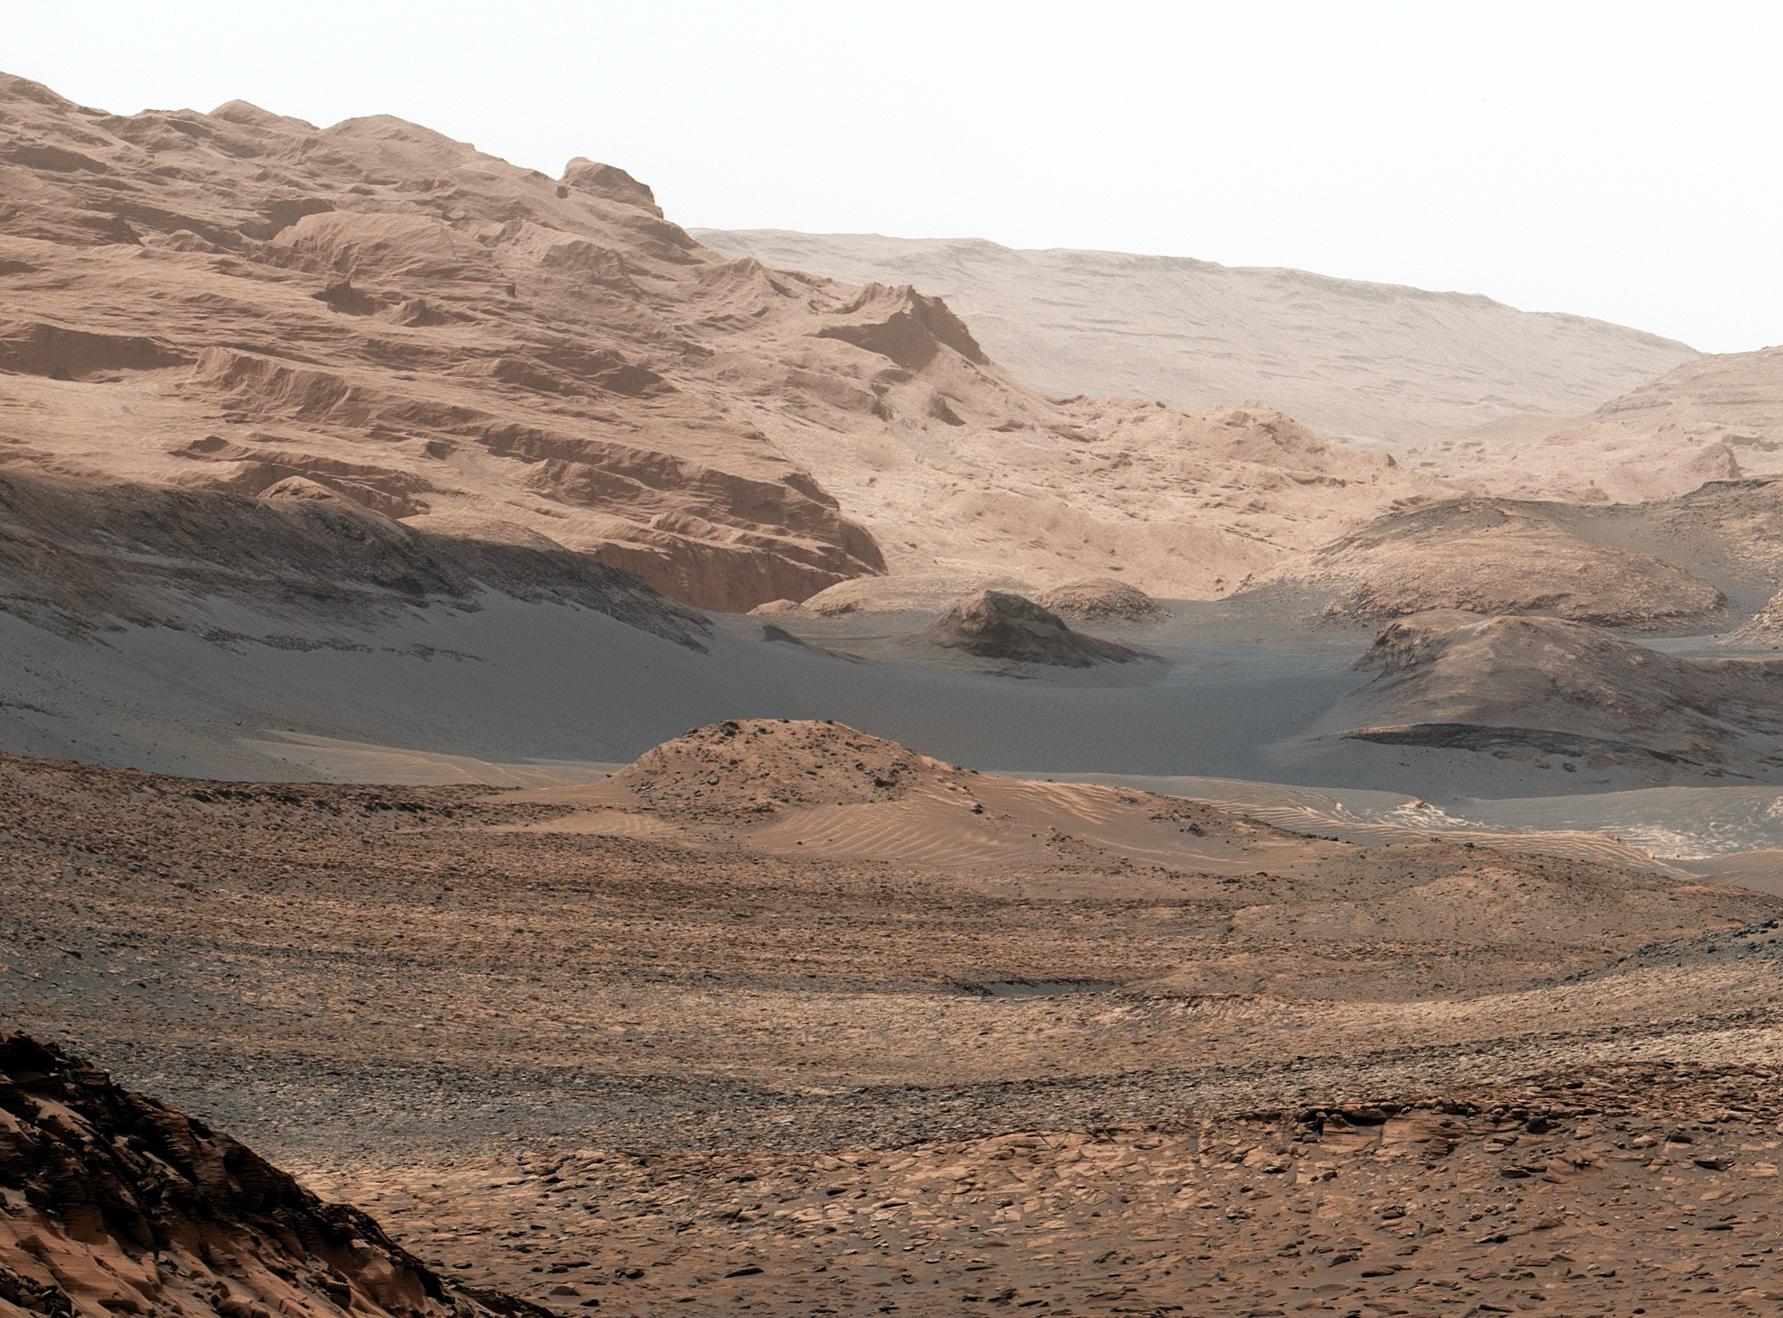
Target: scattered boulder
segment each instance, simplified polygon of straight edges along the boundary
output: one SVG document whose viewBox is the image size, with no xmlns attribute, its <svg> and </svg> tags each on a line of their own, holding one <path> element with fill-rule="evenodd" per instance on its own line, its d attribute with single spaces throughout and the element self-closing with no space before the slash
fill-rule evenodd
<svg viewBox="0 0 1783 1318">
<path fill-rule="evenodd" d="M 1158 657 L 1140 649 L 1075 632 L 1055 612 L 1016 594 L 988 590 L 961 599 L 922 635 L 927 642 L 938 647 L 962 650 L 983 658 L 1061 667 L 1086 668 L 1102 662 L 1127 663 L 1143 660 L 1158 661 Z"/>
<path fill-rule="evenodd" d="M 1134 586 L 1113 578 L 1099 576 L 1056 587 L 1040 595 L 1035 602 L 1061 617 L 1079 621 L 1146 621 L 1160 619 L 1168 612 L 1152 598 Z"/>
</svg>

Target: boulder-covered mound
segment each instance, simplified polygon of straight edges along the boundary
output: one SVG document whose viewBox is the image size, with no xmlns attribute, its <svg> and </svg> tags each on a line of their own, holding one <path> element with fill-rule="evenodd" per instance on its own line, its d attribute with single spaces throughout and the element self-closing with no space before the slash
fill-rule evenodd
<svg viewBox="0 0 1783 1318">
<path fill-rule="evenodd" d="M 1158 657 L 1133 647 L 1079 633 L 1068 626 L 1056 613 L 1017 594 L 986 590 L 960 600 L 922 635 L 928 643 L 943 648 L 958 649 L 982 658 L 1050 666 L 1085 668 L 1104 662 L 1128 663 L 1144 659 L 1156 662 Z"/>
<path fill-rule="evenodd" d="M 1277 586 L 1323 598 L 1322 615 L 1336 621 L 1369 623 L 1436 610 L 1463 610 L 1486 615 L 1549 615 L 1598 625 L 1650 629 L 1702 622 L 1718 617 L 1726 602 L 1721 590 L 1673 564 L 1637 550 L 1582 537 L 1551 519 L 1566 511 L 1556 505 L 1523 504 L 1508 500 L 1459 500 L 1390 514 L 1253 582 L 1253 588 Z"/>
<path fill-rule="evenodd" d="M 1084 622 L 1156 620 L 1168 612 L 1150 596 L 1128 583 L 1108 577 L 1096 577 L 1056 587 L 1038 596 L 1035 603 L 1061 617 Z"/>
<path fill-rule="evenodd" d="M 1689 659 L 1664 654 L 1592 626 L 1551 617 L 1483 617 L 1450 611 L 1397 620 L 1384 629 L 1357 668 L 1378 673 L 1372 682 L 1343 699 L 1319 721 L 1314 733 L 1380 743 L 1490 752 L 1497 755 L 1544 754 L 1575 757 L 1590 767 L 1619 763 L 1715 772 L 1783 763 L 1783 661 Z"/>
<path fill-rule="evenodd" d="M 830 720 L 728 720 L 699 728 L 649 750 L 601 786 L 604 792 L 622 792 L 649 808 L 672 812 L 768 814 L 781 807 L 867 803 L 900 799 L 916 783 L 962 782 L 968 771 Z"/>
<path fill-rule="evenodd" d="M 0 1314 L 93 1318 L 217 1315 L 221 1318 L 340 1318 L 341 1313 L 408 1318 L 549 1318 L 547 1311 L 506 1295 L 453 1287 L 392 1241 L 373 1218 L 345 1204 L 328 1204 L 241 1144 L 151 1097 L 122 1088 L 96 1067 L 25 1035 L 0 1032 Z"/>
</svg>

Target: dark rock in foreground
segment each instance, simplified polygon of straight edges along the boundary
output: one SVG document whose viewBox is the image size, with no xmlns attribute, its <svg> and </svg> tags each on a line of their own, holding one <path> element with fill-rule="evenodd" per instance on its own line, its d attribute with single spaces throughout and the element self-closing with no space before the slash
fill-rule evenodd
<svg viewBox="0 0 1783 1318">
<path fill-rule="evenodd" d="M 49 1316 L 218 1314 L 225 1318 L 337 1318 L 342 1311 L 420 1318 L 511 1318 L 547 1312 L 497 1292 L 473 1296 L 451 1286 L 395 1243 L 370 1216 L 345 1204 L 328 1204 L 233 1139 L 156 1100 L 117 1086 L 104 1071 L 22 1034 L 0 1033 L 0 1285 L 0 1313 L 23 1311 Z"/>
</svg>

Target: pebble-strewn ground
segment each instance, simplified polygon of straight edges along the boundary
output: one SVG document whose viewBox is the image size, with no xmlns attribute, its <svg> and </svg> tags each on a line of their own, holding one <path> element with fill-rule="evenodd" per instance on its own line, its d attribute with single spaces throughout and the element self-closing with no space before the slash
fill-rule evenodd
<svg viewBox="0 0 1783 1318">
<path fill-rule="evenodd" d="M 753 1306 L 755 1312 L 974 1312 L 979 1305 L 1047 1312 L 1633 1313 L 1765 1312 L 1783 1288 L 1772 1263 L 1783 1041 L 1775 899 L 1671 878 L 1443 844 L 1353 848 L 1330 872 L 1220 879 L 1132 866 L 1089 849 L 1069 866 L 993 876 L 583 834 L 512 831 L 553 811 L 461 790 L 229 786 L 8 759 L 0 762 L 0 984 L 10 1026 L 62 1039 L 118 1076 L 224 1128 L 322 1190 L 366 1206 L 424 1260 L 571 1315 Z M 1053 991 L 986 997 L 974 986 L 1044 980 Z M 1238 982 L 1298 991 L 1206 990 Z"/>
<path fill-rule="evenodd" d="M 748 1152 L 694 1157 L 592 1151 L 388 1174 L 310 1178 L 331 1193 L 359 1197 L 411 1247 L 450 1275 L 601 1313 L 764 1311 L 958 1313 L 975 1304 L 1057 1313 L 1446 1314 L 1534 1311 L 1546 1314 L 1774 1312 L 1783 1301 L 1783 1259 L 1777 1255 L 1779 1108 L 1774 1070 L 1635 1067 L 1591 1068 L 1562 1079 L 1374 1108 L 1226 1117 L 1088 1131 L 1021 1131 L 986 1139 L 792 1159 Z"/>
</svg>

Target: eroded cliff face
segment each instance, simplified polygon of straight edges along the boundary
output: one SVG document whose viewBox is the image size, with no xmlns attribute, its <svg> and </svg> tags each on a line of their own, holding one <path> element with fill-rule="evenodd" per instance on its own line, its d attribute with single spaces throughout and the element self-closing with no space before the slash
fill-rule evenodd
<svg viewBox="0 0 1783 1318">
<path fill-rule="evenodd" d="M 793 318 L 809 335 L 829 320 L 861 322 L 853 292 L 787 283 L 708 253 L 662 217 L 648 189 L 614 168 L 577 160 L 555 181 L 395 119 L 358 120 L 324 131 L 235 102 L 210 115 L 183 112 L 117 117 L 78 107 L 33 84 L 0 80 L 0 391 L 7 432 L 3 457 L 66 475 L 120 477 L 256 495 L 299 476 L 391 519 L 437 518 L 473 536 L 485 520 L 518 524 L 707 608 L 740 608 L 884 569 L 878 545 L 763 431 L 750 401 L 774 375 L 762 323 Z M 892 295 L 881 319 L 896 323 L 905 299 Z"/>
<path fill-rule="evenodd" d="M 511 540 L 515 528 L 633 573 L 685 603 L 734 611 L 893 571 L 1027 576 L 1042 586 L 1121 566 L 1136 586 L 1169 596 L 1220 595 L 1245 574 L 1323 542 L 1431 485 L 1384 458 L 1331 445 L 1264 406 L 1190 414 L 1128 399 L 1048 399 L 1003 372 L 946 304 L 908 287 L 854 286 L 719 256 L 663 217 L 649 189 L 616 167 L 576 159 L 554 180 L 404 121 L 378 116 L 321 128 L 245 105 L 120 116 L 73 104 L 39 85 L 0 74 L 0 461 L 62 475 L 262 494 L 300 479 L 382 516 L 456 535 Z"/>
<path fill-rule="evenodd" d="M 95 1318 L 135 1315 L 214 1314 L 224 1318 L 337 1318 L 345 1312 L 406 1318 L 490 1318 L 545 1313 L 508 1296 L 455 1289 L 391 1240 L 375 1220 L 348 1205 L 326 1203 L 237 1141 L 150 1097 L 122 1089 L 105 1072 L 25 1035 L 0 1034 L 0 1314 Z"/>
</svg>

